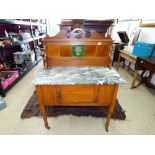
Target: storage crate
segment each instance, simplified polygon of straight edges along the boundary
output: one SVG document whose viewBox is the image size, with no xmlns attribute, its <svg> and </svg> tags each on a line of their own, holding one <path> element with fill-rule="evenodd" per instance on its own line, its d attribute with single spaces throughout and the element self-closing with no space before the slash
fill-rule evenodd
<svg viewBox="0 0 155 155">
<path fill-rule="evenodd" d="M 3 81 L 1 81 L 2 87 L 4 89 L 5 89 L 19 77 L 19 75 L 18 71 L 1 71 L 1 75 L 5 75 L 5 74 L 9 75 L 7 74 L 12 75 L 8 78 L 7 78 Z"/>
<path fill-rule="evenodd" d="M 139 42 L 135 42 L 132 54 L 136 56 L 150 56 L 152 52 L 153 51 L 152 57 L 153 56 L 155 56 L 155 49 L 154 48 L 155 44 L 150 44 Z"/>
</svg>

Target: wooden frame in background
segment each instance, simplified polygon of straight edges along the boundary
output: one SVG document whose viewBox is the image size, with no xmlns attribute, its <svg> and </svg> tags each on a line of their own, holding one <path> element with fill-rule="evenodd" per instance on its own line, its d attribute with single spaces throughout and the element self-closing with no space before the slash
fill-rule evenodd
<svg viewBox="0 0 155 155">
<path fill-rule="evenodd" d="M 139 26 L 142 27 L 155 27 L 155 19 L 149 19 L 147 20 L 141 19 L 140 24 Z"/>
</svg>

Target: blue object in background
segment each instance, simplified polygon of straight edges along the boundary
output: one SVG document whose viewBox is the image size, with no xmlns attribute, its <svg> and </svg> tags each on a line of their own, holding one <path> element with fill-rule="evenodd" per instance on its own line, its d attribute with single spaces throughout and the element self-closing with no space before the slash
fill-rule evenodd
<svg viewBox="0 0 155 155">
<path fill-rule="evenodd" d="M 150 44 L 139 42 L 137 42 L 139 41 L 135 42 L 132 54 L 136 56 L 155 56 L 155 47 L 154 49 L 155 44 Z"/>
</svg>

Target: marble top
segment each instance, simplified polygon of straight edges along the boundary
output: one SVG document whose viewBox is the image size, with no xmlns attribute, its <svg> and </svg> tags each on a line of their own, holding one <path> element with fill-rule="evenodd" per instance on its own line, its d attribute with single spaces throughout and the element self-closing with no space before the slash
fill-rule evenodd
<svg viewBox="0 0 155 155">
<path fill-rule="evenodd" d="M 86 84 L 121 84 L 126 83 L 120 76 L 113 68 L 111 69 L 103 67 L 51 67 L 53 68 L 44 69 L 40 70 L 37 74 L 36 78 L 34 79 L 32 83 L 35 85 L 67 85 Z"/>
</svg>

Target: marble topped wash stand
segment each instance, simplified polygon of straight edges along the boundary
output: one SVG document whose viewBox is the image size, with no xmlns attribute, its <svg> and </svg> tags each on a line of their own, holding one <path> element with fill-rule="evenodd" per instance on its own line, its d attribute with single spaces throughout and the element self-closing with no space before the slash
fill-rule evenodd
<svg viewBox="0 0 155 155">
<path fill-rule="evenodd" d="M 60 31 L 55 37 L 47 37 L 43 40 L 44 44 L 44 69 L 38 72 L 37 76 L 33 83 L 36 89 L 41 112 L 44 120 L 45 127 L 49 129 L 46 113 L 46 106 L 108 106 L 109 108 L 105 125 L 105 129 L 108 131 L 109 124 L 111 116 L 113 112 L 117 95 L 119 84 L 125 82 L 114 69 L 111 68 L 112 44 L 112 40 L 99 35 L 98 33 L 94 31 L 86 32 L 81 29 L 74 29 L 72 32 L 68 33 L 64 31 Z"/>
</svg>

